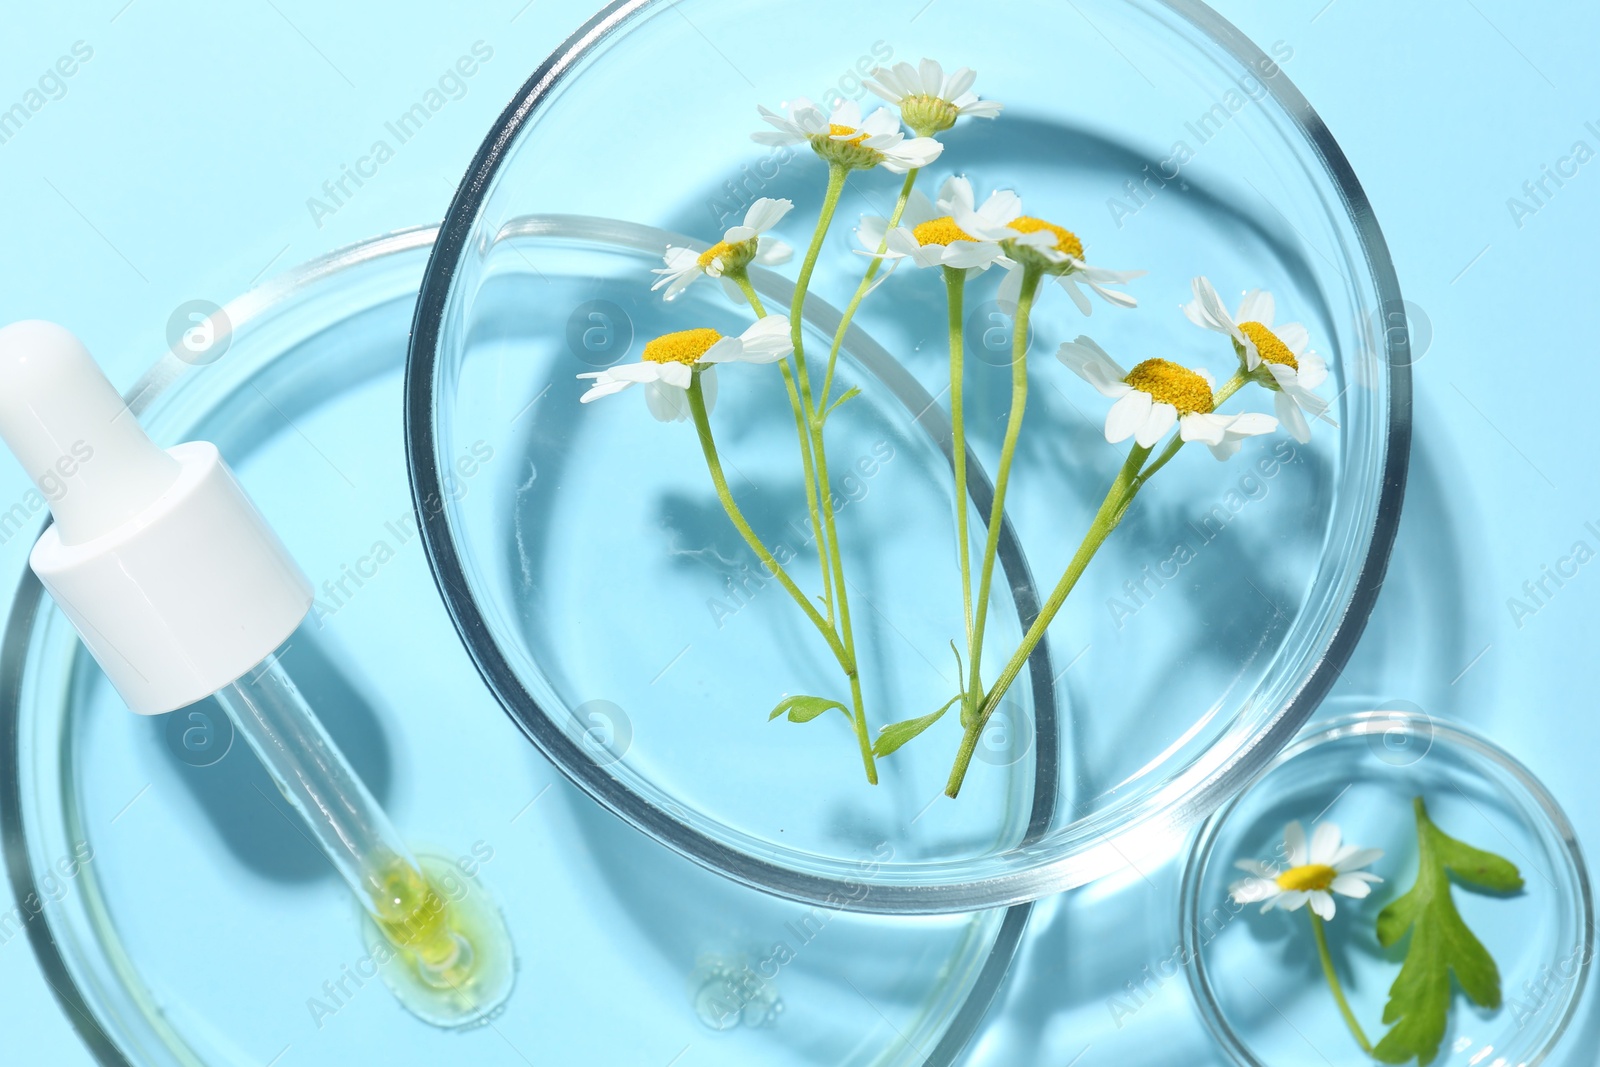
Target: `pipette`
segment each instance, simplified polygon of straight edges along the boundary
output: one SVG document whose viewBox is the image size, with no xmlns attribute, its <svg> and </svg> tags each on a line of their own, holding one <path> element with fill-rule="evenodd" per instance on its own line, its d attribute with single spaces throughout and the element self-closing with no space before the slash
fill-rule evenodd
<svg viewBox="0 0 1600 1067">
<path fill-rule="evenodd" d="M 62 326 L 29 320 L 0 329 L 0 434 L 45 497 L 55 519 L 30 552 L 31 566 L 133 712 L 161 715 L 214 695 L 389 946 L 380 972 L 407 1009 L 435 1025 L 456 1026 L 483 1020 L 508 997 L 516 968 L 501 915 L 476 880 L 460 875 L 446 860 L 418 862 L 323 726 L 287 671 L 279 652 L 311 608 L 312 585 L 209 442 L 188 442 L 164 451 L 153 443 L 79 340 Z"/>
</svg>

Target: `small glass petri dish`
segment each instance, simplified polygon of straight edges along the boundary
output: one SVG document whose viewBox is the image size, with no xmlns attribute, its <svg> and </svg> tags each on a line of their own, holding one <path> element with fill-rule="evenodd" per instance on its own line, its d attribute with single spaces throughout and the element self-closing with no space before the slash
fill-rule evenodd
<svg viewBox="0 0 1600 1067">
<path fill-rule="evenodd" d="M 562 779 L 508 722 L 457 641 L 416 538 L 398 420 L 407 329 L 435 228 L 401 232 L 331 254 L 239 298 L 211 316 L 211 332 L 158 362 L 136 386 L 130 404 L 159 443 L 212 439 L 317 586 L 317 605 L 282 654 L 300 686 L 367 784 L 427 864 L 485 886 L 511 933 L 519 970 L 508 1003 L 476 1030 L 438 1030 L 403 1011 L 380 980 L 362 914 L 221 712 L 209 702 L 150 718 L 130 714 L 31 575 L 21 574 L 0 648 L 0 803 L 9 879 L 28 912 L 20 922 L 67 1014 L 102 1065 L 144 1067 L 413 1063 L 667 1063 L 691 1045 L 696 1065 L 950 1065 L 975 1033 L 1014 955 L 1031 909 L 895 919 L 796 905 L 717 877 L 631 830 Z M 629 726 L 622 710 L 591 707 L 590 758 L 609 761 L 627 751 Z M 518 462 L 481 446 L 457 457 L 455 495 L 480 494 L 496 464 Z"/>
<path fill-rule="evenodd" d="M 1038 898 L 1178 848 L 1196 823 L 1261 770 L 1314 709 L 1350 654 L 1382 579 L 1403 495 L 1410 434 L 1409 352 L 1400 292 L 1376 220 L 1339 147 L 1288 78 L 1295 49 L 1283 41 L 1258 48 L 1204 5 L 1186 0 L 995 0 L 976 24 L 962 4 L 862 4 L 848 0 L 634 0 L 610 4 L 535 72 L 486 138 L 450 209 L 421 291 L 407 374 L 407 442 L 415 498 L 425 502 L 421 538 L 462 641 L 513 721 L 581 788 L 644 832 L 723 875 L 783 896 L 886 913 L 959 911 Z M 579 375 L 637 359 L 649 339 L 693 325 L 737 334 L 750 318 L 706 280 L 669 305 L 649 289 L 667 243 L 705 249 L 760 196 L 794 201 L 780 235 L 802 249 L 818 215 L 826 169 L 805 146 L 778 153 L 751 143 L 758 111 L 801 95 L 872 106 L 861 79 L 876 65 L 927 57 L 978 70 L 977 90 L 1006 104 L 1000 119 L 959 123 L 924 186 L 963 173 L 979 192 L 1014 187 L 1039 214 L 1069 224 L 1106 265 L 1150 270 L 1132 285 L 1140 311 L 1101 307 L 1087 320 L 1055 290 L 1034 315 L 1027 414 L 1007 502 L 986 663 L 1003 662 L 1067 563 L 1123 457 L 1103 441 L 1104 401 L 1050 356 L 1084 331 L 1116 354 L 1232 359 L 1176 310 L 1200 273 L 1231 295 L 1257 285 L 1275 292 L 1281 318 L 1303 321 L 1330 365 L 1338 428 L 1319 425 L 1310 444 L 1262 437 L 1226 466 L 1186 449 L 1166 485 L 1151 485 L 1095 560 L 986 732 L 959 800 L 942 799 L 962 733 L 953 715 L 881 763 L 881 785 L 869 787 L 844 717 L 770 724 L 767 713 L 786 694 L 832 692 L 828 652 L 721 512 L 691 425 L 655 423 L 636 394 L 582 406 Z M 968 283 L 968 501 L 954 498 L 943 288 L 935 272 L 903 267 L 867 297 L 843 341 L 838 386 L 861 389 L 826 430 L 845 575 L 852 587 L 870 729 L 932 712 L 956 691 L 951 641 L 963 628 L 953 516 L 963 508 L 981 532 L 1011 391 L 999 270 Z M 792 418 L 775 368 L 725 368 L 714 421 L 735 495 L 765 539 L 782 543 L 804 588 L 819 588 Z M 858 216 L 887 214 L 899 180 L 878 170 L 851 175 L 802 313 L 808 346 L 825 349 L 864 267 L 853 232 Z M 583 749 L 592 707 L 626 707 L 634 730 L 626 757 L 598 764 Z M 458 501 L 448 491 L 454 457 L 479 438 L 508 458 Z M 794 266 L 751 274 L 769 306 L 787 306 Z M 876 841 L 893 844 L 863 896 L 844 892 Z"/>
<path fill-rule="evenodd" d="M 1511 896 L 1480 893 L 1458 885 L 1451 891 L 1460 914 L 1499 965 L 1503 1006 L 1493 1011 L 1476 1008 L 1454 985 L 1448 1026 L 1436 1065 L 1531 1067 L 1556 1052 L 1581 999 L 1594 951 L 1594 913 L 1587 867 L 1567 818 L 1537 778 L 1505 751 L 1469 730 L 1413 709 L 1358 712 L 1317 724 L 1278 756 L 1255 784 L 1216 812 L 1199 832 L 1187 859 L 1180 896 L 1181 959 L 1201 1017 L 1232 1061 L 1245 1067 L 1282 1067 L 1313 1062 L 1337 1067 L 1372 1064 L 1348 1032 L 1322 974 L 1305 911 L 1267 913 L 1229 900 L 1228 885 L 1243 876 L 1235 861 L 1277 857 L 1288 821 L 1336 823 L 1348 843 L 1385 850 L 1371 870 L 1385 880 L 1365 901 L 1336 896 L 1336 918 L 1326 926 L 1330 949 L 1354 1015 L 1371 1041 L 1381 1039 L 1383 1007 L 1409 940 L 1387 950 L 1377 944 L 1374 923 L 1382 907 L 1408 889 L 1415 875 L 1417 851 L 1412 798 L 1424 797 L 1430 819 L 1447 834 L 1507 858 L 1519 867 L 1526 888 Z"/>
</svg>

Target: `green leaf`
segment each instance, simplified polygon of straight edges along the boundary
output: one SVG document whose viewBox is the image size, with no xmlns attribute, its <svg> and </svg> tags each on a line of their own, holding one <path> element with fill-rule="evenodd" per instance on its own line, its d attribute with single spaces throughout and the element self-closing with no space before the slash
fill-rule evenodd
<svg viewBox="0 0 1600 1067">
<path fill-rule="evenodd" d="M 808 722 L 822 715 L 828 710 L 837 709 L 851 719 L 851 714 L 848 706 L 837 701 L 815 696 L 797 695 L 782 699 L 768 716 L 770 721 L 786 714 L 790 722 L 801 723 Z"/>
<path fill-rule="evenodd" d="M 852 386 L 831 403 L 825 411 L 823 415 L 824 422 L 839 407 L 849 400 L 860 394 L 861 390 L 857 387 Z"/>
<path fill-rule="evenodd" d="M 1414 1058 L 1423 1065 L 1433 1062 L 1444 1036 L 1451 1000 L 1451 974 L 1472 1003 L 1491 1010 L 1501 1005 L 1500 974 L 1493 958 L 1460 917 L 1451 894 L 1451 874 L 1466 885 L 1499 893 L 1514 893 L 1524 886 L 1516 866 L 1498 855 L 1472 847 L 1445 834 L 1429 819 L 1422 797 L 1414 800 L 1419 850 L 1417 879 L 1411 889 L 1381 910 L 1376 923 L 1378 941 L 1386 948 L 1398 943 L 1409 931 L 1411 939 L 1401 970 L 1391 986 L 1382 1021 L 1393 1028 L 1374 1047 L 1373 1056 L 1382 1063 L 1403 1064 Z"/>
<path fill-rule="evenodd" d="M 959 694 L 934 712 L 920 717 L 888 725 L 882 728 L 872 748 L 874 757 L 883 757 L 892 753 L 936 723 L 955 703 L 962 699 L 963 695 Z"/>
</svg>

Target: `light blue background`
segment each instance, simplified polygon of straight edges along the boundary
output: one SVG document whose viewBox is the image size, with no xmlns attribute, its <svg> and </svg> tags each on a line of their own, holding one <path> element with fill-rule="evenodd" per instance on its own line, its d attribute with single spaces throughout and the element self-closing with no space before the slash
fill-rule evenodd
<svg viewBox="0 0 1600 1067">
<path fill-rule="evenodd" d="M 1595 468 L 1594 236 L 1600 232 L 1600 161 L 1591 162 L 1519 225 L 1506 203 L 1581 140 L 1600 150 L 1600 77 L 1594 59 L 1600 8 L 1570 1 L 1536 6 L 1505 0 L 1223 0 L 1216 6 L 1257 41 L 1289 41 L 1295 56 L 1285 67 L 1343 145 L 1382 222 L 1406 293 L 1432 337 L 1418 365 L 1414 486 L 1379 612 L 1336 693 L 1348 705 L 1399 698 L 1486 730 L 1545 779 L 1592 848 L 1600 847 L 1600 729 L 1593 696 L 1600 562 L 1589 564 L 1519 626 L 1506 602 L 1583 539 L 1600 548 L 1585 522 L 1600 524 L 1600 477 Z M 336 246 L 385 230 L 438 219 L 482 134 L 530 69 L 590 12 L 587 0 L 499 0 L 453 6 L 404 0 L 341 6 L 310 0 L 242 0 L 226 5 L 175 0 L 98 0 L 70 5 L 12 5 L 0 43 L 0 107 L 9 106 L 80 40 L 94 50 L 65 88 L 0 148 L 0 321 L 43 316 L 72 326 L 125 388 L 165 346 L 170 313 L 192 298 L 223 302 L 267 276 Z M 1095 973 L 1093 938 L 1112 925 L 1148 943 L 1151 962 L 1168 951 L 1176 868 L 1172 865 L 1046 906 L 1037 938 L 1007 991 L 1013 1019 L 1039 1033 L 1053 1063 L 1208 1063 L 1214 1060 L 1181 981 L 1168 982 L 1136 1027 L 1052 1016 L 1054 991 L 1081 1007 L 1135 975 Z M 0 1024 L 9 1063 L 89 1064 L 20 936 L 0 946 Z M 306 203 L 480 39 L 495 53 L 439 113 L 332 216 L 315 221 Z M 0 502 L 19 500 L 27 484 L 15 466 L 0 463 Z M 0 561 L 11 565 L 27 550 L 20 537 L 0 546 Z M 1592 1045 L 1565 1062 L 1594 1063 Z M 992 1063 L 999 1039 L 973 1059 Z"/>
</svg>

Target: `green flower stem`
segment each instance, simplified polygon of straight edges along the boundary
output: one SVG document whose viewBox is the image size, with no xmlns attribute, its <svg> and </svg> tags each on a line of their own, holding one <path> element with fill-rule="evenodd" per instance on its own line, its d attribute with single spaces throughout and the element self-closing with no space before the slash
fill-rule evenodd
<svg viewBox="0 0 1600 1067">
<path fill-rule="evenodd" d="M 820 511 L 811 436 L 808 430 L 809 419 L 802 406 L 789 363 L 786 359 L 778 364 L 793 412 L 802 459 L 807 503 L 823 586 L 823 596 L 828 624 L 831 630 L 835 622 L 833 587 L 823 534 L 823 523 Z M 728 273 L 749 302 L 758 319 L 766 317 L 766 311 L 745 270 Z"/>
<path fill-rule="evenodd" d="M 973 615 L 968 516 L 969 507 L 967 481 L 966 444 L 964 425 L 964 365 L 963 312 L 964 290 L 967 272 L 964 268 L 943 268 L 947 288 L 950 377 L 950 405 L 953 439 L 952 450 L 959 563 L 960 567 L 966 641 L 970 650 L 973 630 Z"/>
<path fill-rule="evenodd" d="M 952 798 L 957 796 L 986 722 L 1018 675 L 1093 556 L 1119 522 L 1137 489 L 1136 482 L 1140 469 L 1150 454 L 1150 449 L 1135 445 L 1111 486 L 1092 522 L 1089 531 L 1038 615 L 1002 671 L 994 686 L 982 700 L 977 713 L 966 727 L 956 761 L 947 784 L 946 795 Z M 975 674 L 971 688 L 977 692 L 978 680 Z"/>
<path fill-rule="evenodd" d="M 885 229 L 885 236 L 880 242 L 876 255 L 871 258 L 857 289 L 844 311 L 839 325 L 832 340 L 823 387 L 820 394 L 825 405 L 830 394 L 836 365 L 845 335 L 858 309 L 882 265 L 882 257 L 887 248 L 887 233 L 899 225 L 919 172 L 914 168 L 907 172 L 894 209 Z"/>
<path fill-rule="evenodd" d="M 855 651 L 848 597 L 836 527 L 822 429 L 823 418 L 819 407 L 813 402 L 802 338 L 804 300 L 827 232 L 833 220 L 849 169 L 835 164 L 830 165 L 828 183 L 817 225 L 796 282 L 791 308 L 791 332 L 800 398 L 808 418 L 815 469 L 815 487 L 826 540 L 826 552 L 831 568 L 839 637 L 852 666 L 850 670 L 854 719 L 869 782 L 876 784 L 878 780 L 858 678 L 854 669 Z"/>
<path fill-rule="evenodd" d="M 817 409 L 813 403 L 803 345 L 803 305 L 824 240 L 835 214 L 849 169 L 833 163 L 829 168 L 828 182 L 823 203 L 810 245 L 801 266 L 793 294 L 790 317 L 792 342 L 800 391 L 808 415 L 814 423 Z"/>
<path fill-rule="evenodd" d="M 1323 920 L 1308 907 L 1307 912 L 1312 926 L 1323 971 L 1344 1020 L 1363 1052 L 1371 1056 L 1373 1048 L 1356 1018 L 1345 996 L 1328 948 Z"/>
<path fill-rule="evenodd" d="M 1144 466 L 1152 450 L 1135 445 L 1091 524 L 1090 530 L 1054 590 L 992 687 L 983 698 L 977 714 L 967 728 L 947 788 L 947 796 L 956 797 L 983 727 L 1021 671 L 1096 551 L 1120 522 L 1134 498 L 1152 476 L 1169 462 L 1184 445 L 1181 435 L 1175 433 L 1157 459 Z M 1250 380 L 1241 369 L 1215 393 L 1214 407 L 1219 407 Z M 974 675 L 973 689 L 978 684 Z"/>
<path fill-rule="evenodd" d="M 968 643 L 970 673 L 962 710 L 963 726 L 982 728 L 976 721 L 983 690 L 981 684 L 981 653 L 987 617 L 987 608 L 1002 524 L 1011 468 L 1024 415 L 1028 388 L 1026 358 L 1028 327 L 1032 304 L 1042 275 L 1039 267 L 1028 265 L 1021 268 L 1024 272 L 1015 316 L 1012 355 L 1012 398 L 996 475 L 974 611 L 974 620 Z"/>
<path fill-rule="evenodd" d="M 700 377 L 696 372 L 687 391 L 689 405 L 709 471 L 719 499 L 730 520 L 752 550 L 801 608 L 825 639 L 841 667 L 854 682 L 855 665 L 832 627 L 822 617 L 810 600 L 797 586 L 752 529 L 734 500 L 727 484 L 709 423 Z"/>
</svg>

